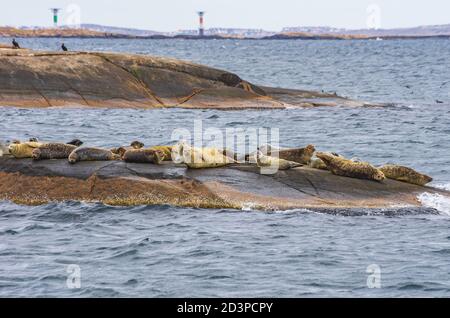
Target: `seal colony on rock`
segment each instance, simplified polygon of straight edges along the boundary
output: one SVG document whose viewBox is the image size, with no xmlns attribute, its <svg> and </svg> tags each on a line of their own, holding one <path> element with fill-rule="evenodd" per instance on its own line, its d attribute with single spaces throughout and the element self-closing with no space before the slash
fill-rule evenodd
<svg viewBox="0 0 450 318">
<path fill-rule="evenodd" d="M 286 210 L 299 208 L 329 210 L 331 214 L 343 208 L 349 213 L 353 213 L 347 209 L 387 208 L 401 205 L 411 207 L 421 206 L 418 196 L 425 192 L 450 198 L 450 191 L 429 187 L 424 187 L 388 179 L 381 182 L 372 182 L 365 180 L 338 176 L 328 172 L 303 166 L 272 175 L 260 176 L 260 169 L 254 165 L 240 164 L 214 169 L 188 169 L 184 166 L 169 162 L 159 165 L 149 164 L 127 163 L 123 161 L 94 161 L 72 166 L 65 160 L 52 160 L 34 161 L 30 159 L 16 159 L 11 156 L 0 157 L 0 200 L 7 200 L 20 204 L 34 205 L 66 201 L 101 202 L 105 204 L 123 206 L 148 205 L 168 205 L 199 208 L 220 208 L 266 210 Z"/>
<path fill-rule="evenodd" d="M 36 137 L 26 142 L 14 141 L 8 146 L 19 158 L 32 149 L 33 159 L 18 159 L 11 155 L 0 157 L 0 200 L 11 200 L 17 203 L 40 204 L 52 201 L 75 200 L 120 205 L 165 204 L 207 208 L 234 208 L 241 209 L 251 204 L 256 209 L 282 209 L 324 207 L 328 208 L 353 207 L 388 207 L 394 205 L 421 205 L 416 196 L 424 192 L 440 194 L 450 198 L 450 192 L 424 186 L 431 178 L 404 166 L 386 165 L 378 169 L 369 163 L 350 160 L 333 153 L 315 152 L 315 145 L 309 145 L 302 148 L 278 149 L 269 146 L 258 148 L 277 155 L 284 153 L 292 159 L 304 162 L 300 163 L 266 155 L 259 150 L 254 157 L 255 163 L 248 164 L 234 159 L 235 154 L 226 149 L 207 147 L 194 147 L 183 140 L 172 146 L 157 146 L 135 149 L 145 144 L 141 142 L 132 142 L 122 157 L 108 149 L 89 147 L 78 147 L 82 142 L 76 139 L 69 144 L 40 142 Z M 81 161 L 90 161 L 78 166 L 68 165 L 67 160 L 71 164 Z M 169 153 L 172 162 L 162 162 Z M 367 180 L 384 181 L 380 182 L 368 182 Z M 56 158 L 68 158 L 63 161 Z"/>
<path fill-rule="evenodd" d="M 69 106 L 123 108 L 147 108 L 176 107 L 196 109 L 283 109 L 291 107 L 340 106 L 366 106 L 370 104 L 344 98 L 327 93 L 260 86 L 241 79 L 237 74 L 193 63 L 167 58 L 142 55 L 99 52 L 64 52 L 0 49 L 0 105 L 22 107 L 62 107 Z"/>
<path fill-rule="evenodd" d="M 315 152 L 315 146 L 311 144 L 302 148 L 276 148 L 269 145 L 258 147 L 256 153 L 244 156 L 244 161 L 237 160 L 238 155 L 230 150 L 208 147 L 193 147 L 184 141 L 179 142 L 173 146 L 166 145 L 143 148 L 144 143 L 139 141 L 133 141 L 130 146 L 108 149 L 93 147 L 78 147 L 84 143 L 77 138 L 67 143 L 57 143 L 39 142 L 37 138 L 32 138 L 27 142 L 13 141 L 8 147 L 0 142 L 0 156 L 11 155 L 18 159 L 31 158 L 35 161 L 49 159 L 68 159 L 71 164 L 81 161 L 98 161 L 121 160 L 130 163 L 146 163 L 159 165 L 164 161 L 172 161 L 176 163 L 183 164 L 192 169 L 217 168 L 233 164 L 241 165 L 246 163 L 254 165 L 260 168 L 270 168 L 260 172 L 274 174 L 279 170 L 287 170 L 298 167 L 307 166 L 313 169 L 328 170 L 337 175 L 355 178 L 381 181 L 386 178 L 422 186 L 432 181 L 432 178 L 407 167 L 389 164 L 379 168 L 355 158 L 350 160 L 343 157 L 336 153 Z"/>
<path fill-rule="evenodd" d="M 65 155 L 70 149 L 73 150 L 84 143 L 78 139 L 74 139 L 67 143 L 66 144 L 62 143 L 42 142 L 38 141 L 38 138 L 33 137 L 27 142 L 23 142 L 16 140 L 9 144 L 7 153 L 19 159 L 28 158 L 34 158 L 35 160 L 52 159 L 62 159 L 67 158 L 70 152 L 66 155 Z M 42 152 L 37 150 L 42 148 Z"/>
</svg>

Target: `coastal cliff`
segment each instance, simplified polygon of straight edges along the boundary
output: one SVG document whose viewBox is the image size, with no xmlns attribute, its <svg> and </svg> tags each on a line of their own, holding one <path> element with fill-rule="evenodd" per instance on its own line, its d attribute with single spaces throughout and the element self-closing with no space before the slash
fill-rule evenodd
<svg viewBox="0 0 450 318">
<path fill-rule="evenodd" d="M 367 103 L 350 100 L 330 93 L 266 87 L 259 86 L 248 82 L 233 73 L 193 63 L 167 58 L 141 55 L 95 52 L 56 52 L 36 51 L 24 49 L 16 50 L 0 47 L 0 105 L 22 107 L 56 107 L 70 106 L 140 108 L 180 107 L 187 108 L 244 109 L 250 108 L 259 109 L 279 109 L 293 107 L 335 106 L 339 105 L 354 106 L 363 106 Z"/>
</svg>

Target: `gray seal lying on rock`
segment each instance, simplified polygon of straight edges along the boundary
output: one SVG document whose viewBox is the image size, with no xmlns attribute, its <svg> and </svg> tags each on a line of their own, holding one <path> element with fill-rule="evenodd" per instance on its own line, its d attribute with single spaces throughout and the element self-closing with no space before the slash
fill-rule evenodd
<svg viewBox="0 0 450 318">
<path fill-rule="evenodd" d="M 41 145 L 40 147 L 34 149 L 31 156 L 33 160 L 57 159 L 67 159 L 72 152 L 77 148 L 77 146 L 68 144 L 58 143 L 49 143 Z"/>
<path fill-rule="evenodd" d="M 90 147 L 80 147 L 82 148 L 77 148 L 70 153 L 68 159 L 71 164 L 81 161 L 103 161 L 116 160 L 120 160 L 120 155 L 114 154 L 109 150 L 100 148 Z"/>
<path fill-rule="evenodd" d="M 178 163 L 182 163 L 186 164 L 190 168 L 194 169 L 213 168 L 222 167 L 235 162 L 235 160 L 225 155 L 224 154 L 224 150 L 215 148 L 207 147 L 193 147 L 185 142 L 181 141 L 172 147 L 172 152 L 171 154 L 173 162 Z"/>
<path fill-rule="evenodd" d="M 378 168 L 381 170 L 387 178 L 418 185 L 423 186 L 432 181 L 432 178 L 424 174 L 422 174 L 408 167 L 397 165 L 388 164 Z"/>
<path fill-rule="evenodd" d="M 315 149 L 314 145 L 309 145 L 303 148 L 284 148 L 279 149 L 270 145 L 265 145 L 258 148 L 257 152 L 253 154 L 247 154 L 244 158 L 245 162 L 251 162 L 259 150 L 263 155 L 275 157 L 289 161 L 300 163 L 306 165 L 310 163 L 311 159 L 314 155 Z"/>
<path fill-rule="evenodd" d="M 15 141 L 8 146 L 9 153 L 18 159 L 28 158 L 32 158 L 32 151 L 42 146 L 42 143 L 32 141 L 26 142 Z"/>
<path fill-rule="evenodd" d="M 383 172 L 370 164 L 365 162 L 354 162 L 350 160 L 340 157 L 335 156 L 329 153 L 317 152 L 316 155 L 319 158 L 325 163 L 327 167 L 332 173 L 337 175 L 355 178 L 373 180 L 377 181 L 381 181 L 385 179 Z"/>
<path fill-rule="evenodd" d="M 286 170 L 297 167 L 303 166 L 303 164 L 274 157 L 264 155 L 261 151 L 259 151 L 256 156 L 256 162 L 258 167 L 272 167 L 279 170 Z"/>
<path fill-rule="evenodd" d="M 131 149 L 133 150 L 128 150 L 123 154 L 122 158 L 125 162 L 134 163 L 146 163 L 159 164 L 163 161 L 165 156 L 163 152 L 159 150 L 151 149 Z"/>
<path fill-rule="evenodd" d="M 268 154 L 269 155 L 275 157 L 279 156 L 278 157 L 285 160 L 300 163 L 305 165 L 310 163 L 312 157 L 315 151 L 315 149 L 314 145 L 307 145 L 307 146 L 303 148 L 299 148 L 281 149 L 277 151 L 274 151 Z"/>
</svg>

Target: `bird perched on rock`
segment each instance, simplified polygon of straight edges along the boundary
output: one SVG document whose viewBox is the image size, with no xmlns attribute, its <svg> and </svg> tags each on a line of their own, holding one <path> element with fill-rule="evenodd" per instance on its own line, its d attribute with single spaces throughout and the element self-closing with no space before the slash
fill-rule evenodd
<svg viewBox="0 0 450 318">
<path fill-rule="evenodd" d="M 12 41 L 13 47 L 15 49 L 20 49 L 20 47 L 18 43 L 15 39 L 15 37 Z"/>
<path fill-rule="evenodd" d="M 68 51 L 68 48 L 64 45 L 66 44 L 62 43 L 61 47 L 63 51 Z"/>
</svg>

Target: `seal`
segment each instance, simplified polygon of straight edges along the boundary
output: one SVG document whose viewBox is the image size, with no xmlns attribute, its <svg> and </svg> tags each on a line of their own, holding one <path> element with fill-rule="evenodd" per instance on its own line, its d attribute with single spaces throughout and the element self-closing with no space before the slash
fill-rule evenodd
<svg viewBox="0 0 450 318">
<path fill-rule="evenodd" d="M 379 168 L 384 174 L 387 178 L 409 183 L 421 186 L 425 185 L 433 180 L 431 177 L 420 173 L 411 168 L 399 165 L 388 164 L 380 167 Z"/>
<path fill-rule="evenodd" d="M 317 158 L 312 158 L 309 164 L 309 167 L 313 168 L 313 169 L 328 170 L 327 165 L 321 159 Z"/>
<path fill-rule="evenodd" d="M 68 158 L 69 163 L 73 164 L 77 162 L 84 161 L 103 161 L 116 160 L 120 160 L 120 155 L 114 154 L 109 150 L 100 148 L 88 147 L 80 147 L 82 148 L 77 148 L 71 152 Z"/>
<path fill-rule="evenodd" d="M 340 157 L 335 156 L 331 153 L 317 152 L 316 156 L 324 162 L 329 170 L 334 174 L 349 177 L 361 179 L 365 179 L 377 181 L 381 181 L 385 179 L 385 175 L 380 170 L 368 163 L 364 162 L 354 162 L 350 160 Z"/>
<path fill-rule="evenodd" d="M 122 158 L 125 162 L 134 163 L 145 163 L 160 164 L 164 159 L 165 155 L 162 151 L 149 148 L 150 149 L 137 149 L 127 150 L 122 157 Z"/>
<path fill-rule="evenodd" d="M 120 155 L 122 157 L 125 153 L 127 150 L 140 149 L 144 147 L 144 143 L 143 143 L 139 141 L 134 141 L 130 143 L 130 146 L 123 146 L 115 148 L 110 149 L 110 150 L 112 153 Z"/>
<path fill-rule="evenodd" d="M 197 147 L 193 147 L 182 141 L 178 143 L 172 147 L 172 160 L 176 163 L 185 163 L 189 168 L 196 169 L 209 168 L 222 167 L 235 162 L 233 159 L 223 155 L 223 149 L 211 148 L 203 147 L 201 148 Z"/>
<path fill-rule="evenodd" d="M 162 152 L 164 156 L 163 161 L 171 161 L 172 159 L 171 153 L 172 151 L 172 146 L 167 146 L 164 145 L 160 146 L 153 146 L 148 149 L 156 150 Z"/>
<path fill-rule="evenodd" d="M 304 165 L 305 165 L 309 164 L 314 153 L 316 149 L 315 149 L 314 145 L 307 145 L 306 147 L 302 148 L 296 148 L 282 149 L 265 154 L 268 155 L 289 161 L 300 163 Z"/>
<path fill-rule="evenodd" d="M 33 150 L 42 146 L 42 144 L 38 142 L 15 142 L 9 145 L 9 153 L 18 159 L 27 158 L 31 158 Z"/>
<path fill-rule="evenodd" d="M 288 170 L 292 168 L 303 166 L 303 164 L 296 162 L 265 155 L 260 151 L 259 150 L 256 156 L 256 162 L 258 167 L 273 167 L 278 169 L 279 170 Z"/>
<path fill-rule="evenodd" d="M 69 144 L 57 143 L 48 143 L 40 146 L 32 151 L 32 160 L 59 159 L 67 159 L 74 149 L 75 150 L 77 146 Z"/>
</svg>

